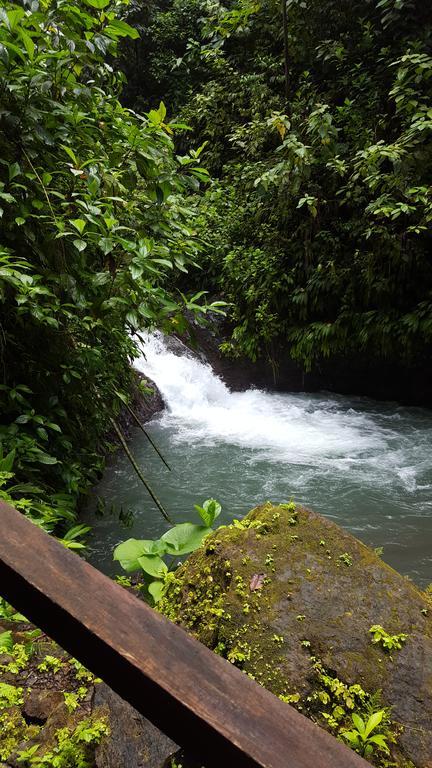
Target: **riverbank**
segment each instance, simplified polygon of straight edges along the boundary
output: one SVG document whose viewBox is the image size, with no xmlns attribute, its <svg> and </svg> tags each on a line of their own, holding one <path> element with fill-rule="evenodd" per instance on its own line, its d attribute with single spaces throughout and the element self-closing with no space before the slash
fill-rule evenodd
<svg viewBox="0 0 432 768">
<path fill-rule="evenodd" d="M 235 391 L 242 391 L 252 386 L 278 392 L 299 392 L 314 393 L 324 391 L 351 396 L 358 396 L 387 401 L 396 401 L 402 405 L 432 408 L 432 366 L 428 357 L 414 364 L 408 362 L 404 365 L 382 358 L 378 359 L 360 354 L 355 356 L 324 358 L 314 364 L 311 370 L 307 371 L 290 358 L 289 350 L 275 342 L 268 354 L 253 361 L 244 356 L 236 357 L 221 353 L 220 346 L 226 344 L 232 332 L 228 322 L 215 317 L 210 325 L 202 326 L 195 323 L 190 326 L 190 334 L 182 337 L 183 342 L 202 352 L 217 374 Z"/>
</svg>

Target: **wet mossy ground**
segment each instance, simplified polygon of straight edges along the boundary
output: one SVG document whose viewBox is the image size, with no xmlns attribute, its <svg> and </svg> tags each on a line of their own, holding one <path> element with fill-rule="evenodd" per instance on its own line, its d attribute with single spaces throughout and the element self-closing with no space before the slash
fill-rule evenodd
<svg viewBox="0 0 432 768">
<path fill-rule="evenodd" d="M 107 713 L 95 709 L 92 705 L 95 679 L 93 675 L 40 631 L 10 609 L 11 618 L 0 620 L 0 637 L 5 642 L 0 652 L 0 767 L 23 768 L 42 766 L 55 766 L 59 768 L 90 768 L 94 763 L 95 747 L 109 732 Z"/>
<path fill-rule="evenodd" d="M 425 595 L 381 560 L 376 553 L 331 522 L 312 512 L 294 505 L 276 505 L 269 502 L 254 510 L 243 520 L 219 529 L 179 569 L 160 607 L 162 612 L 261 684 L 337 735 L 351 725 L 352 711 L 363 714 L 390 707 L 385 726 L 391 758 L 377 751 L 372 761 L 377 765 L 414 766 L 425 768 L 432 766 L 432 625 L 430 607 Z M 389 635 L 407 634 L 401 649 L 390 653 L 378 644 L 373 644 L 370 627 L 380 624 Z"/>
</svg>

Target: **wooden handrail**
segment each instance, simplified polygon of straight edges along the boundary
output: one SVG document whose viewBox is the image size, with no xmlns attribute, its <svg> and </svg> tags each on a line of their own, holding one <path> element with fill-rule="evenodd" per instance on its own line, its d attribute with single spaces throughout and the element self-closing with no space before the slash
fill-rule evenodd
<svg viewBox="0 0 432 768">
<path fill-rule="evenodd" d="M 8 505 L 0 502 L 0 592 L 3 597 L 109 685 L 122 697 L 178 744 L 199 759 L 208 768 L 364 768 L 369 764 L 329 734 L 191 637 L 183 630 L 166 619 L 57 542 Z"/>
</svg>

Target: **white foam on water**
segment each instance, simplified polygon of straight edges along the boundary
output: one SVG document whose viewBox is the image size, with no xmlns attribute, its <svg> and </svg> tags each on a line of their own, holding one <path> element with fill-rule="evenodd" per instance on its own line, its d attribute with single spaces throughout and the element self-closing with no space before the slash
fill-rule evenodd
<svg viewBox="0 0 432 768">
<path fill-rule="evenodd" d="M 172 346 L 159 332 L 147 336 L 141 346 L 142 354 L 134 365 L 155 382 L 163 395 L 167 407 L 160 424 L 174 428 L 172 439 L 176 442 L 209 446 L 223 444 L 239 446 L 250 452 L 245 461 L 256 462 L 263 460 L 289 465 L 303 466 L 304 470 L 328 474 L 330 483 L 333 472 L 362 477 L 367 486 L 377 482 L 381 486 L 399 484 L 405 491 L 415 492 L 425 471 L 430 473 L 432 457 L 432 424 L 430 419 L 416 430 L 405 415 L 405 411 L 395 406 L 380 410 L 361 399 L 354 400 L 331 395 L 281 394 L 252 389 L 242 392 L 232 392 L 214 372 L 210 365 L 188 351 L 186 347 Z M 430 484 L 423 479 L 422 488 Z"/>
</svg>

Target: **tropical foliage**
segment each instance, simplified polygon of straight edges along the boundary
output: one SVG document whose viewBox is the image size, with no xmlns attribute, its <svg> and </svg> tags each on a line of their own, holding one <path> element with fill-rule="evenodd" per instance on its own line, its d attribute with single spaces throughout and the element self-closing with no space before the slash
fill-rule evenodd
<svg viewBox="0 0 432 768">
<path fill-rule="evenodd" d="M 178 563 L 178 558 L 194 551 L 200 547 L 203 541 L 213 530 L 212 525 L 221 512 L 221 505 L 214 499 L 207 499 L 202 506 L 194 505 L 202 521 L 200 525 L 189 522 L 174 525 L 157 540 L 142 540 L 130 539 L 118 545 L 114 552 L 114 560 L 119 561 L 123 569 L 128 573 L 140 572 L 144 580 L 143 582 L 155 604 L 161 600 L 170 581 L 170 570 L 164 558 L 169 557 L 171 567 L 175 567 Z"/>
<path fill-rule="evenodd" d="M 5 3 L 0 11 L 0 278 L 1 326 L 0 440 L 4 457 L 0 466 L 6 494 L 48 530 L 72 525 L 76 501 L 101 468 L 101 455 L 111 418 L 120 408 L 119 392 L 127 400 L 133 378 L 129 364 L 136 352 L 130 333 L 145 326 L 180 327 L 188 300 L 172 288 L 173 276 L 196 260 L 198 249 L 183 196 L 208 178 L 199 165 L 198 153 L 177 158 L 173 150 L 174 124 L 169 122 L 163 102 L 144 116 L 122 106 L 119 100 L 124 77 L 112 67 L 119 40 L 139 36 L 122 18 L 125 7 L 123 0 L 56 0 L 39 6 L 37 2 Z"/>
<path fill-rule="evenodd" d="M 146 82 L 158 93 L 167 84 L 167 67 L 171 65 L 171 84 L 175 86 L 174 102 L 199 139 L 207 142 L 203 159 L 217 179 L 200 202 L 199 214 L 208 234 L 206 271 L 196 278 L 199 285 L 206 282 L 232 302 L 232 336 L 225 350 L 255 356 L 289 354 L 308 368 L 320 357 L 358 354 L 404 362 L 424 359 L 430 351 L 432 328 L 431 298 L 432 272 L 430 257 L 431 237 L 432 24 L 428 5 L 418 0 L 357 0 L 345 4 L 330 0 L 287 0 L 287 72 L 285 76 L 283 26 L 280 4 L 267 0 L 234 0 L 229 3 L 177 0 L 168 5 L 145 6 L 153 37 L 150 55 L 143 59 Z M 135 88 L 135 97 L 149 97 Z M 144 55 L 138 40 L 133 46 Z"/>
</svg>

